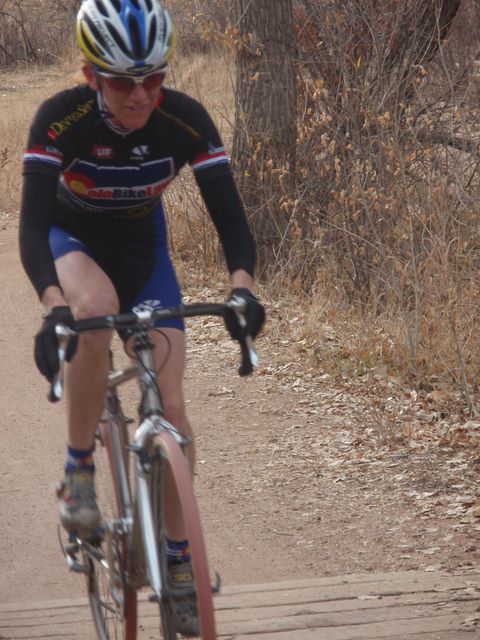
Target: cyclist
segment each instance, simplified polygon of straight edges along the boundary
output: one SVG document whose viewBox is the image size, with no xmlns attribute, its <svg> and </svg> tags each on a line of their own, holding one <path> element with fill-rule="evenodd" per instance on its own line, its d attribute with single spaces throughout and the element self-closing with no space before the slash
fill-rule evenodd
<svg viewBox="0 0 480 640">
<path fill-rule="evenodd" d="M 117 313 L 146 305 L 162 307 L 180 303 L 181 294 L 168 252 L 162 193 L 185 164 L 189 164 L 221 241 L 231 279 L 232 295 L 239 295 L 246 300 L 246 327 L 239 326 L 233 313 L 225 319 L 227 328 L 234 339 L 248 333 L 255 338 L 264 322 L 264 308 L 253 294 L 255 247 L 221 139 L 205 108 L 191 97 L 163 85 L 174 44 L 174 31 L 168 12 L 155 0 L 82 0 L 76 23 L 78 44 L 83 54 L 85 83 L 54 95 L 40 106 L 33 121 L 24 158 L 24 176 L 19 240 L 22 263 L 46 311 L 35 340 L 34 357 L 40 372 L 51 382 L 59 367 L 55 323 L 71 324 L 75 318 Z M 64 480 L 58 491 L 60 520 L 66 531 L 84 536 L 98 536 L 101 517 L 95 500 L 93 451 L 96 426 L 102 412 L 108 372 L 111 331 L 83 335 L 69 344 L 67 353 L 66 388 L 68 423 L 68 441 Z M 185 354 L 184 326 L 180 320 L 158 322 L 161 332 L 152 332 L 157 361 L 161 363 L 158 381 L 164 402 L 166 418 L 190 438 L 193 434 L 186 415 L 182 388 Z M 175 597 L 175 619 L 178 632 L 188 636 L 199 634 L 188 541 L 172 495 L 167 516 L 170 576 Z M 192 467 L 195 455 L 192 446 L 189 451 Z"/>
</svg>

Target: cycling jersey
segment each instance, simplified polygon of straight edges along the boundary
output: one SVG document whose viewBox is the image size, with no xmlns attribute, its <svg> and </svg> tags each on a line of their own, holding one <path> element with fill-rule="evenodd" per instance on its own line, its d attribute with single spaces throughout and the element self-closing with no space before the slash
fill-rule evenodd
<svg viewBox="0 0 480 640">
<path fill-rule="evenodd" d="M 20 234 L 21 255 L 26 271 L 40 296 L 47 286 L 58 283 L 48 242 L 48 232 L 52 225 L 59 227 L 90 248 L 95 256 L 107 255 L 112 262 L 117 254 L 127 251 L 134 257 L 151 253 L 153 266 L 154 255 L 159 241 L 158 223 L 162 192 L 186 164 L 190 165 L 222 242 L 229 270 L 244 269 L 253 275 L 254 261 L 254 244 L 232 176 L 228 158 L 217 130 L 207 112 L 198 102 L 182 93 L 168 88 L 163 88 L 156 108 L 144 128 L 129 131 L 120 126 L 106 110 L 100 94 L 85 85 L 61 92 L 48 100 L 40 107 L 32 125 L 24 158 L 24 189 Z M 165 230 L 159 242 L 167 242 Z"/>
</svg>

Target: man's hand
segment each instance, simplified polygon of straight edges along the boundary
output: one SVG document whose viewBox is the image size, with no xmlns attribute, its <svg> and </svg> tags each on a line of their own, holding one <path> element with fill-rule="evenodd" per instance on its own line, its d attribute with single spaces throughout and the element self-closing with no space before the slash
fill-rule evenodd
<svg viewBox="0 0 480 640">
<path fill-rule="evenodd" d="M 250 290 L 246 288 L 233 288 L 227 300 L 227 302 L 235 298 L 241 298 L 245 303 L 245 309 L 243 313 L 245 318 L 245 326 L 240 326 L 238 317 L 233 309 L 227 309 L 224 318 L 226 327 L 232 338 L 238 340 L 243 338 L 249 334 L 254 339 L 260 331 L 265 321 L 265 311 L 263 306 Z"/>
<path fill-rule="evenodd" d="M 50 383 L 59 369 L 58 347 L 59 345 L 58 338 L 55 332 L 55 325 L 60 324 L 73 328 L 75 322 L 69 306 L 55 306 L 44 318 L 41 328 L 35 337 L 34 348 L 34 356 L 37 367 Z M 69 341 L 66 354 L 66 359 L 69 363 L 74 356 L 78 343 L 78 336 L 73 336 Z"/>
</svg>

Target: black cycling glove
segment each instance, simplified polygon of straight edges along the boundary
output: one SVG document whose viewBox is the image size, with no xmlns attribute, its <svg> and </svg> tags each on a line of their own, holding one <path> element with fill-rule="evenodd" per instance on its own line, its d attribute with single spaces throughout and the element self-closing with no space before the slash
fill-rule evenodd
<svg viewBox="0 0 480 640">
<path fill-rule="evenodd" d="M 240 326 L 238 317 L 233 309 L 227 309 L 224 318 L 226 327 L 232 338 L 238 341 L 248 335 L 255 338 L 260 331 L 265 321 L 265 311 L 263 306 L 256 297 L 246 288 L 233 288 L 228 298 L 227 302 L 236 297 L 242 298 L 246 302 L 246 307 L 243 313 L 245 318 L 245 327 Z"/>
<path fill-rule="evenodd" d="M 45 316 L 40 331 L 35 335 L 34 350 L 34 356 L 37 367 L 50 383 L 59 369 L 58 348 L 58 338 L 55 332 L 55 325 L 60 324 L 64 324 L 69 327 L 73 328 L 75 321 L 69 306 L 57 306 L 52 309 L 49 314 Z M 78 336 L 72 336 L 69 341 L 66 354 L 66 361 L 69 362 L 73 357 L 77 348 L 78 340 Z"/>
</svg>

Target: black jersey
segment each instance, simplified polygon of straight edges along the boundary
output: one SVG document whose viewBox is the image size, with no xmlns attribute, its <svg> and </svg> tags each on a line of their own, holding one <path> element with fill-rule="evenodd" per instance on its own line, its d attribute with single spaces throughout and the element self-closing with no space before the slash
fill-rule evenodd
<svg viewBox="0 0 480 640">
<path fill-rule="evenodd" d="M 56 194 L 51 213 L 31 211 L 35 199 L 29 193 L 25 199 L 28 203 L 21 216 L 39 229 L 39 221 L 34 219 L 36 214 L 48 217 L 48 225 L 55 224 L 78 236 L 85 242 L 103 241 L 107 236 L 111 244 L 135 241 L 136 245 L 146 242 L 151 235 L 152 216 L 164 190 L 186 164 L 190 165 L 221 238 L 230 270 L 241 267 L 253 273 L 252 240 L 237 193 L 227 194 L 216 204 L 218 195 L 228 182 L 228 192 L 235 190 L 228 158 L 217 130 L 206 110 L 199 102 L 180 92 L 167 88 L 162 88 L 158 103 L 146 125 L 139 130 L 126 130 L 106 111 L 101 95 L 85 84 L 56 94 L 41 105 L 31 126 L 24 162 L 24 180 L 39 174 L 48 176 L 55 181 Z M 45 253 L 37 259 L 29 254 L 34 250 L 31 242 L 27 252 L 25 245 L 29 240 L 28 233 L 21 233 L 21 249 L 28 275 L 39 293 L 54 278 L 45 275 L 41 278 L 36 274 L 45 258 Z"/>
<path fill-rule="evenodd" d="M 205 110 L 198 102 L 182 93 L 169 89 L 163 89 L 157 107 L 145 127 L 140 130 L 128 131 L 116 123 L 103 108 L 100 94 L 96 94 L 87 86 L 81 86 L 58 94 L 43 104 L 37 114 L 31 129 L 27 150 L 24 157 L 24 173 L 37 172 L 60 175 L 59 202 L 74 211 L 139 217 L 151 210 L 165 188 L 185 164 L 189 163 L 199 181 L 228 172 L 229 161 L 216 128 Z"/>
</svg>

